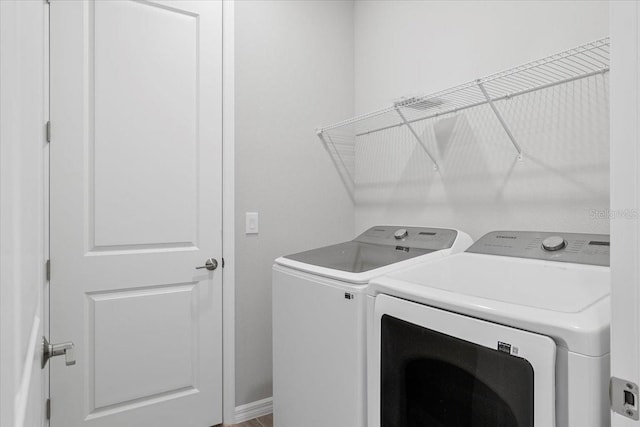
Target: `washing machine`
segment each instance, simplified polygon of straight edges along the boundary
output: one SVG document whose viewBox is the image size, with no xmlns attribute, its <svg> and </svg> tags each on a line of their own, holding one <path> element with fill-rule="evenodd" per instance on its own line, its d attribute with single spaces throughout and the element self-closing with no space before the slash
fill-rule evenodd
<svg viewBox="0 0 640 427">
<path fill-rule="evenodd" d="M 369 348 L 369 427 L 453 427 L 482 426 L 521 427 L 605 427 L 610 425 L 608 405 L 610 301 L 609 235 L 589 234 L 498 231 L 485 235 L 464 252 L 427 265 L 416 266 L 371 280 L 368 290 L 372 327 Z"/>
<path fill-rule="evenodd" d="M 274 423 L 276 427 L 362 427 L 366 425 L 366 345 L 365 290 L 369 281 L 374 277 L 419 263 L 425 263 L 465 249 L 473 242 L 468 235 L 457 230 L 421 227 L 377 226 L 369 229 L 353 240 L 278 258 L 273 266 L 273 399 Z"/>
</svg>

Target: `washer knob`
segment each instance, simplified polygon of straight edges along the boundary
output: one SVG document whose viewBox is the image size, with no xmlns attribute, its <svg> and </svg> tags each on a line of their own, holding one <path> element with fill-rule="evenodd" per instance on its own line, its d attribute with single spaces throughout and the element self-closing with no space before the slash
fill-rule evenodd
<svg viewBox="0 0 640 427">
<path fill-rule="evenodd" d="M 408 231 L 405 229 L 399 229 L 394 232 L 394 238 L 398 240 L 406 238 L 408 235 Z"/>
<path fill-rule="evenodd" d="M 543 249 L 547 251 L 557 251 L 563 249 L 566 245 L 565 240 L 560 236 L 551 236 L 543 239 L 542 245 Z"/>
</svg>

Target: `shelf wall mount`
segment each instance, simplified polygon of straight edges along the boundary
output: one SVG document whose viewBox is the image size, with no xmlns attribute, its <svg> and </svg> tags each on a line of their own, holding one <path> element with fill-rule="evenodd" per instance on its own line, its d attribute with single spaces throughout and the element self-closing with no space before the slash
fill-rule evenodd
<svg viewBox="0 0 640 427">
<path fill-rule="evenodd" d="M 397 102 L 394 106 L 397 113 L 400 117 L 404 125 L 408 128 L 411 133 L 431 160 L 433 164 L 433 169 L 437 172 L 439 168 L 437 162 L 427 147 L 425 143 L 415 130 L 411 124 L 406 118 L 402 112 Z"/>
<path fill-rule="evenodd" d="M 518 154 L 518 161 L 523 159 L 522 149 L 521 148 L 506 122 L 485 88 L 481 80 L 477 79 L 477 84 L 479 88 L 482 92 L 486 99 L 488 104 L 497 118 L 508 137 Z"/>
</svg>

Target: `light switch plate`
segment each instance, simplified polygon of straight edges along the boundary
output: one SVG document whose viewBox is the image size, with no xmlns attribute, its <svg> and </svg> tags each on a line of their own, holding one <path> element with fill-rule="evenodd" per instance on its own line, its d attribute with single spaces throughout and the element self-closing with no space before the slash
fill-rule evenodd
<svg viewBox="0 0 640 427">
<path fill-rule="evenodd" d="M 259 232 L 259 216 L 257 212 L 246 212 L 246 225 L 245 230 L 246 234 L 258 234 Z"/>
</svg>

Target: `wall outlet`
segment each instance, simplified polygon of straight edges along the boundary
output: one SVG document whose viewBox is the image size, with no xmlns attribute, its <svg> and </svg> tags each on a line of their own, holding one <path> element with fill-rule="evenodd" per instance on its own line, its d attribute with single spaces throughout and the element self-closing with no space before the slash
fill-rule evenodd
<svg viewBox="0 0 640 427">
<path fill-rule="evenodd" d="M 258 234 L 259 232 L 259 214 L 256 212 L 246 212 L 246 222 L 245 233 L 248 234 Z"/>
</svg>

